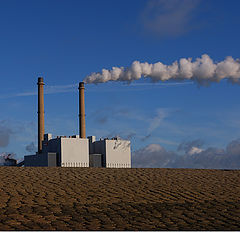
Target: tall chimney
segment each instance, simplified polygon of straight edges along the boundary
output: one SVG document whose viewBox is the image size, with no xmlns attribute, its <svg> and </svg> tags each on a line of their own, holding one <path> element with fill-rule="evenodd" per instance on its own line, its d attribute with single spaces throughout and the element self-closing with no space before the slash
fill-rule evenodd
<svg viewBox="0 0 240 240">
<path fill-rule="evenodd" d="M 43 78 L 41 77 L 39 77 L 38 80 L 38 114 L 38 153 L 41 153 L 42 151 L 42 142 L 44 139 L 44 90 L 43 86 L 44 86 Z"/>
<path fill-rule="evenodd" d="M 85 117 L 85 106 L 84 89 L 85 89 L 84 86 L 84 82 L 80 82 L 79 85 L 79 89 L 78 87 L 79 91 L 79 132 L 80 138 L 86 138 L 86 134 Z"/>
</svg>

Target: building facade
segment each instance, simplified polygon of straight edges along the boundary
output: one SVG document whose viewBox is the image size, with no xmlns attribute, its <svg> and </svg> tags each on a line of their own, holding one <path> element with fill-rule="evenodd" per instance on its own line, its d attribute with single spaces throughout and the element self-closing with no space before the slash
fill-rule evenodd
<svg viewBox="0 0 240 240">
<path fill-rule="evenodd" d="M 117 168 L 131 168 L 131 156 L 130 141 L 120 139 L 120 138 L 105 139 L 101 139 L 97 141 L 95 135 L 87 138 L 79 138 L 79 135 L 68 137 L 62 137 L 52 138 L 51 134 L 44 134 L 44 140 L 42 143 L 42 152 L 34 155 L 29 155 L 24 157 L 24 166 L 40 166 L 57 167 L 55 166 L 64 167 L 94 167 Z"/>
</svg>

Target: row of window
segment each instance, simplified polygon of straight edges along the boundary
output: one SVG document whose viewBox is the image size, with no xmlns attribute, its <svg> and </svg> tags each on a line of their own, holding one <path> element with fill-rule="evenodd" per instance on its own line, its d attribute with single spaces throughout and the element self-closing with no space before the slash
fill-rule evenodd
<svg viewBox="0 0 240 240">
<path fill-rule="evenodd" d="M 62 163 L 62 165 L 60 166 L 65 167 L 88 167 L 89 166 L 88 163 L 83 162 L 85 163 L 73 162 L 65 162 L 67 163 Z"/>
<path fill-rule="evenodd" d="M 82 163 L 76 162 L 68 162 L 64 163 L 64 162 L 60 165 L 63 167 L 89 167 L 88 163 L 84 162 L 85 163 L 80 162 Z M 131 164 L 127 164 L 113 163 L 107 163 L 107 167 L 110 168 L 131 168 Z"/>
<path fill-rule="evenodd" d="M 126 164 L 116 163 L 107 163 L 107 167 L 112 168 L 129 168 L 132 166 L 130 164 Z"/>
</svg>

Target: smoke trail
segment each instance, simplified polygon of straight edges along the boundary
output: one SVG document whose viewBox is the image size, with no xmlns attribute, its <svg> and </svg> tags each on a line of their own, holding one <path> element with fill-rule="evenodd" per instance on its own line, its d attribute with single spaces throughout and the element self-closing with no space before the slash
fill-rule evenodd
<svg viewBox="0 0 240 240">
<path fill-rule="evenodd" d="M 127 68 L 121 67 L 112 67 L 112 70 L 102 69 L 102 71 L 98 73 L 93 73 L 89 76 L 85 77 L 84 82 L 89 84 L 92 83 L 104 83 L 110 81 L 125 81 L 129 83 L 135 80 L 142 78 L 150 78 L 154 82 L 170 80 L 181 81 L 187 79 L 195 81 L 201 85 L 208 85 L 212 82 L 218 82 L 222 79 L 227 79 L 233 83 L 240 83 L 240 60 L 238 59 L 234 60 L 231 56 L 227 57 L 222 62 L 215 63 L 206 53 L 199 58 L 192 62 L 192 58 L 183 58 L 178 61 L 173 62 L 171 65 L 166 65 L 160 62 L 152 64 L 146 62 L 142 63 L 138 61 L 134 61 L 131 66 Z"/>
</svg>

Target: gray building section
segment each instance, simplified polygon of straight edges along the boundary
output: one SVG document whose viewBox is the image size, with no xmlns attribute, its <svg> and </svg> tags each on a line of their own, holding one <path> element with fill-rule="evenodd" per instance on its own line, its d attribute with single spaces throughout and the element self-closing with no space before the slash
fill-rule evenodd
<svg viewBox="0 0 240 240">
<path fill-rule="evenodd" d="M 89 157 L 89 167 L 103 167 L 103 155 L 101 154 L 90 154 Z"/>
<path fill-rule="evenodd" d="M 54 167 L 58 166 L 57 163 L 57 154 L 55 153 L 45 153 L 39 154 L 37 153 L 36 155 L 32 155 L 24 156 L 24 166 L 43 167 L 47 166 L 50 167 Z"/>
<path fill-rule="evenodd" d="M 55 153 L 48 153 L 48 167 L 57 167 L 58 165 L 57 158 L 57 154 Z"/>
</svg>

